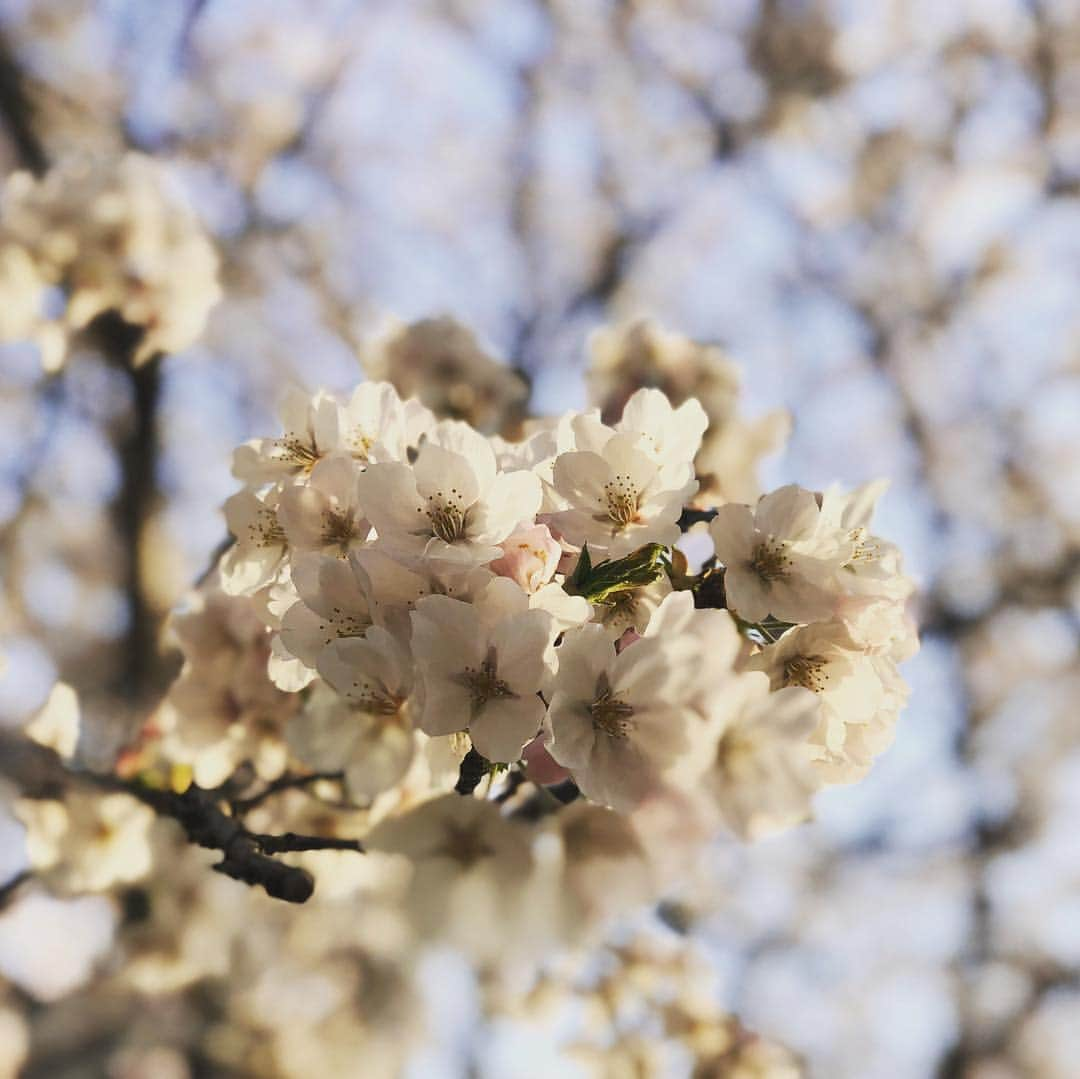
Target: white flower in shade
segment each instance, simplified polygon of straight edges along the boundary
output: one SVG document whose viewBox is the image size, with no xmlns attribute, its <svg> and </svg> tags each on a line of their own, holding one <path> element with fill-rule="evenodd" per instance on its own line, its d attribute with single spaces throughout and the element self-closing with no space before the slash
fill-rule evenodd
<svg viewBox="0 0 1080 1079">
<path fill-rule="evenodd" d="M 221 559 L 220 570 L 222 588 L 231 595 L 251 594 L 276 580 L 285 566 L 288 552 L 288 539 L 279 519 L 276 496 L 273 491 L 261 496 L 245 489 L 231 496 L 225 503 L 224 510 L 227 526 L 235 541 Z"/>
<path fill-rule="evenodd" d="M 307 483 L 288 486 L 280 493 L 277 516 L 293 552 L 319 552 L 343 558 L 366 541 L 371 533 L 371 527 L 360 504 L 358 481 L 361 471 L 351 458 L 345 455 L 335 454 L 320 461 L 313 469 Z"/>
<path fill-rule="evenodd" d="M 397 715 L 404 707 L 412 691 L 413 665 L 409 652 L 390 632 L 379 626 L 370 626 L 362 637 L 339 638 L 322 651 L 319 662 L 319 674 L 354 708 L 381 715 Z"/>
<path fill-rule="evenodd" d="M 646 632 L 651 618 L 662 602 L 672 591 L 672 586 L 666 573 L 662 573 L 656 580 L 648 584 L 614 593 L 609 599 L 592 606 L 592 620 L 604 626 L 611 640 L 617 640 L 628 630 L 633 630 L 640 635 Z"/>
<path fill-rule="evenodd" d="M 756 508 L 730 503 L 720 507 L 709 528 L 718 558 L 725 568 L 724 584 L 729 607 L 750 622 L 760 622 L 770 615 L 782 621 L 804 624 L 833 617 L 841 596 L 836 574 L 848 551 L 834 544 L 830 535 L 823 543 L 819 508 L 814 493 L 790 484 L 762 497 Z"/>
<path fill-rule="evenodd" d="M 850 544 L 850 552 L 838 575 L 839 585 L 845 594 L 836 613 L 846 622 L 854 639 L 870 651 L 887 655 L 898 662 L 911 657 L 919 648 L 917 627 L 906 611 L 906 604 L 915 591 L 914 581 L 902 572 L 902 555 L 895 545 L 870 532 L 870 524 L 876 502 L 887 487 L 885 480 L 862 485 L 848 495 L 833 487 L 824 493 L 821 512 L 823 521 Z"/>
<path fill-rule="evenodd" d="M 696 472 L 701 485 L 701 495 L 718 502 L 752 503 L 760 496 L 761 488 L 758 478 L 758 466 L 762 458 L 780 450 L 790 436 L 792 421 L 789 412 L 781 410 L 750 420 L 734 414 L 719 422 L 714 417 L 695 463 Z"/>
<path fill-rule="evenodd" d="M 503 817 L 494 803 L 451 793 L 428 801 L 409 812 L 384 820 L 371 831 L 364 842 L 368 850 L 404 856 L 412 870 L 406 899 L 411 921 L 422 936 L 442 938 L 468 948 L 470 954 L 495 954 L 523 928 L 521 919 L 528 916 L 528 907 L 522 906 L 533 865 L 530 827 Z"/>
<path fill-rule="evenodd" d="M 569 595 L 559 582 L 551 581 L 529 596 L 529 608 L 547 612 L 553 620 L 553 624 L 557 632 L 561 632 L 584 623 L 591 617 L 592 609 L 585 597 Z"/>
<path fill-rule="evenodd" d="M 621 557 L 651 542 L 673 544 L 680 536 L 677 522 L 684 506 L 697 490 L 696 480 L 687 480 L 684 467 L 663 465 L 637 448 L 634 434 L 616 434 L 608 436 L 599 450 L 578 450 L 560 455 L 555 461 L 553 474 L 555 490 L 569 507 L 551 515 L 551 522 L 568 542 L 579 547 L 587 543 L 595 559 Z"/>
<path fill-rule="evenodd" d="M 608 808 L 580 800 L 545 821 L 547 829 L 559 838 L 562 856 L 552 868 L 557 874 L 553 890 L 552 912 L 559 921 L 555 927 L 557 938 L 564 941 L 587 936 L 590 930 L 655 896 L 654 870 L 630 819 Z"/>
<path fill-rule="evenodd" d="M 176 761 L 193 765 L 196 782 L 208 787 L 218 785 L 246 758 L 253 761 L 260 775 L 272 779 L 284 765 L 285 757 L 281 731 L 300 703 L 297 694 L 282 692 L 271 682 L 267 670 L 271 637 L 250 600 L 211 589 L 196 594 L 189 611 L 172 619 L 171 627 L 185 656 L 185 665 L 154 720 L 163 732 L 165 752 Z"/>
<path fill-rule="evenodd" d="M 155 819 L 154 812 L 125 793 L 99 794 L 75 789 L 65 795 L 65 801 L 19 799 L 14 804 L 15 815 L 26 827 L 27 854 L 34 872 L 45 876 L 49 884 L 67 894 L 105 891 L 119 884 L 130 884 L 145 877 L 153 865 L 149 834 Z"/>
<path fill-rule="evenodd" d="M 691 724 L 701 719 L 691 698 L 699 692 L 701 672 L 688 663 L 697 654 L 670 646 L 671 637 L 646 637 L 617 653 L 605 627 L 592 623 L 567 632 L 558 650 L 559 669 L 548 683 L 547 750 L 555 761 L 569 769 L 579 787 L 590 799 L 623 810 L 631 809 L 660 788 L 664 775 L 691 746 Z"/>
<path fill-rule="evenodd" d="M 541 501 L 540 481 L 532 472 L 499 473 L 494 454 L 489 442 L 462 423 L 441 423 L 421 446 L 414 466 L 398 462 L 373 464 L 360 476 L 361 499 L 383 545 L 401 553 L 482 565 L 502 556 L 501 544 L 521 522 L 533 520 Z"/>
<path fill-rule="evenodd" d="M 634 393 L 627 402 L 621 418 L 614 428 L 617 432 L 631 435 L 635 440 L 636 447 L 669 472 L 673 479 L 682 474 L 684 483 L 694 478 L 693 461 L 700 447 L 703 434 L 708 426 L 708 418 L 700 403 L 692 397 L 675 409 L 664 393 L 657 389 L 643 388 Z"/>
<path fill-rule="evenodd" d="M 344 421 L 342 407 L 336 399 L 322 390 L 312 396 L 298 388 L 293 388 L 285 396 L 280 411 L 283 433 L 280 437 L 255 439 L 237 448 L 233 460 L 233 475 L 246 484 L 256 486 L 308 475 L 321 459 L 341 446 Z"/>
<path fill-rule="evenodd" d="M 528 396 L 528 386 L 517 371 L 491 357 L 469 329 L 449 317 L 436 317 L 405 324 L 395 319 L 389 320 L 378 330 L 364 350 L 362 361 L 370 377 L 390 380 L 404 397 L 417 397 L 440 417 L 465 421 L 486 434 L 513 425 L 522 415 Z"/>
<path fill-rule="evenodd" d="M 727 826 L 743 838 L 753 839 L 800 822 L 808 816 L 811 798 L 822 782 L 813 765 L 809 741 L 819 722 L 819 705 L 813 693 L 797 685 L 770 692 L 769 680 L 756 671 L 740 676 L 735 687 L 717 700 L 717 730 L 710 766 L 704 776 L 705 785 Z"/>
<path fill-rule="evenodd" d="M 528 596 L 510 580 L 496 577 L 471 604 L 444 596 L 429 596 L 418 601 L 412 616 L 412 650 L 422 682 L 423 711 L 417 726 L 432 736 L 467 730 L 477 751 L 491 761 L 517 761 L 524 746 L 537 734 L 543 720 L 544 704 L 538 694 L 547 668 L 548 656 L 555 632 L 551 617 L 545 611 L 529 609 Z"/>
<path fill-rule="evenodd" d="M 415 752 L 415 741 L 408 703 L 412 686 L 412 661 L 404 647 L 387 631 L 374 625 L 363 636 L 337 640 L 324 649 L 320 661 L 320 673 L 335 693 L 316 691 L 302 713 L 289 722 L 286 737 L 291 750 L 303 761 L 317 771 L 342 771 L 351 797 L 365 803 L 394 785 L 406 774 Z"/>
<path fill-rule="evenodd" d="M 337 638 L 360 636 L 374 621 L 374 599 L 372 582 L 356 561 L 316 555 L 309 555 L 296 561 L 292 573 L 292 582 L 300 598 L 288 608 L 281 621 L 279 639 L 286 650 L 312 670 L 316 668 L 323 649 Z"/>
<path fill-rule="evenodd" d="M 75 690 L 66 683 L 58 682 L 52 688 L 45 703 L 23 728 L 25 734 L 32 740 L 53 750 L 68 762 L 75 756 L 80 734 L 81 719 L 79 702 Z"/>
<path fill-rule="evenodd" d="M 849 782 L 862 777 L 872 764 L 873 758 L 891 743 L 896 717 L 907 697 L 907 688 L 891 660 L 862 651 L 842 622 L 826 622 L 793 629 L 748 661 L 749 668 L 766 672 L 773 690 L 799 685 L 817 694 L 820 710 L 819 723 L 810 740 L 820 772 L 831 782 Z"/>
</svg>

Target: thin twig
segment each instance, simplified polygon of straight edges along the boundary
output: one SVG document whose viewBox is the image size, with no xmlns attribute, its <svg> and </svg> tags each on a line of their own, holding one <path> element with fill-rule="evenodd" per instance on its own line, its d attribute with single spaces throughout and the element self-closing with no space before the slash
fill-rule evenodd
<svg viewBox="0 0 1080 1079">
<path fill-rule="evenodd" d="M 30 870 L 23 870 L 0 886 L 0 911 L 5 910 L 15 898 L 16 894 L 26 882 L 32 879 L 32 874 Z"/>
<path fill-rule="evenodd" d="M 270 783 L 261 791 L 246 798 L 231 800 L 230 805 L 233 815 L 238 817 L 243 815 L 260 805 L 270 797 L 288 790 L 302 789 L 322 781 L 340 781 L 343 776 L 342 771 L 301 774 L 286 773 Z"/>
</svg>

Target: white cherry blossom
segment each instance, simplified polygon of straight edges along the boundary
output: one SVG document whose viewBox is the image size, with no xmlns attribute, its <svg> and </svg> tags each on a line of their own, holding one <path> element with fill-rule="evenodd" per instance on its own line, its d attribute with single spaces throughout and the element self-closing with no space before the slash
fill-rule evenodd
<svg viewBox="0 0 1080 1079">
<path fill-rule="evenodd" d="M 548 682 L 547 750 L 555 761 L 569 769 L 582 792 L 592 800 L 623 810 L 631 809 L 659 788 L 663 774 L 690 747 L 690 724 L 700 719 L 687 701 L 687 693 L 696 690 L 693 674 L 684 663 L 674 662 L 665 638 L 644 638 L 617 654 L 605 628 L 592 622 L 566 634 L 558 650 L 559 670 Z"/>
<path fill-rule="evenodd" d="M 547 669 L 547 654 L 555 633 L 550 615 L 540 610 L 530 610 L 527 595 L 509 579 L 495 578 L 472 604 L 444 596 L 428 596 L 418 601 L 412 616 L 412 648 L 422 682 L 422 713 L 417 725 L 433 736 L 467 729 L 477 751 L 491 761 L 517 761 L 525 744 L 534 737 L 542 724 L 545 708 L 538 694 Z"/>
<path fill-rule="evenodd" d="M 832 617 L 841 597 L 835 574 L 851 550 L 837 545 L 830 533 L 823 543 L 819 508 L 814 493 L 790 484 L 763 497 L 754 509 L 733 502 L 720 507 L 709 527 L 717 557 L 725 568 L 724 584 L 729 606 L 747 621 L 760 622 L 769 616 L 792 623 L 807 623 Z"/>
<path fill-rule="evenodd" d="M 383 545 L 408 554 L 479 565 L 490 562 L 503 554 L 500 545 L 520 523 L 534 518 L 541 501 L 540 480 L 529 471 L 498 472 L 493 451 L 488 441 L 462 423 L 441 423 L 422 444 L 414 465 L 398 462 L 372 464 L 360 478 L 361 499 Z"/>
<path fill-rule="evenodd" d="M 749 668 L 768 673 L 773 690 L 793 685 L 812 690 L 819 699 L 820 720 L 811 740 L 822 773 L 835 782 L 849 782 L 864 775 L 877 755 L 891 743 L 897 713 L 906 699 L 907 689 L 891 660 L 862 651 L 843 622 L 824 622 L 792 630 L 749 660 Z"/>
<path fill-rule="evenodd" d="M 634 436 L 636 447 L 675 476 L 684 473 L 683 483 L 694 477 L 693 462 L 708 424 L 708 417 L 699 402 L 693 397 L 674 409 L 665 394 L 656 389 L 644 388 L 634 393 L 627 402 L 615 431 Z"/>
<path fill-rule="evenodd" d="M 636 447 L 636 437 L 628 433 L 608 436 L 599 450 L 578 450 L 562 454 L 555 461 L 553 475 L 555 491 L 566 501 L 567 508 L 551 515 L 550 521 L 567 542 L 579 547 L 587 543 L 596 560 L 621 557 L 651 542 L 671 544 L 679 537 L 678 517 L 697 489 L 696 480 L 687 479 L 685 467 L 662 465 Z"/>
<path fill-rule="evenodd" d="M 705 785 L 727 826 L 746 840 L 794 825 L 808 816 L 812 796 L 823 780 L 813 766 L 810 739 L 819 722 L 819 704 L 812 692 L 800 686 L 790 686 L 771 693 L 768 679 L 756 671 L 740 675 L 735 692 L 717 702 L 718 724 L 710 765 L 704 776 Z"/>
<path fill-rule="evenodd" d="M 284 396 L 280 410 L 283 433 L 280 437 L 255 439 L 244 444 L 234 452 L 233 473 L 238 480 L 253 486 L 307 476 L 322 458 L 340 447 L 345 423 L 342 407 L 333 396 L 321 390 L 311 397 L 301 389 L 293 387 Z"/>
<path fill-rule="evenodd" d="M 225 503 L 224 510 L 227 527 L 235 541 L 221 559 L 221 585 L 226 592 L 236 595 L 249 595 L 274 582 L 285 568 L 288 551 L 288 539 L 279 519 L 276 492 L 270 491 L 262 496 L 246 489 L 231 496 Z"/>
<path fill-rule="evenodd" d="M 300 759 L 317 771 L 343 771 L 348 792 L 357 801 L 369 801 L 398 782 L 405 774 L 414 756 L 415 740 L 409 704 L 413 669 L 410 655 L 388 631 L 372 625 L 362 637 L 344 638 L 331 643 L 320 655 L 319 672 L 336 693 L 316 692 L 302 712 L 289 723 L 286 736 L 291 749 Z"/>
<path fill-rule="evenodd" d="M 346 455 L 334 454 L 321 460 L 312 470 L 308 482 L 287 487 L 281 492 L 278 504 L 278 519 L 293 552 L 319 552 L 343 558 L 366 542 L 372 530 L 360 503 L 358 482 L 361 472 L 352 459 Z"/>
<path fill-rule="evenodd" d="M 414 399 L 402 402 L 394 386 L 388 382 L 369 381 L 360 384 L 343 407 L 341 417 L 341 448 L 359 462 L 365 464 L 376 461 L 398 461 L 406 459 L 408 448 L 417 445 L 422 434 L 435 425 L 435 416 Z"/>
</svg>

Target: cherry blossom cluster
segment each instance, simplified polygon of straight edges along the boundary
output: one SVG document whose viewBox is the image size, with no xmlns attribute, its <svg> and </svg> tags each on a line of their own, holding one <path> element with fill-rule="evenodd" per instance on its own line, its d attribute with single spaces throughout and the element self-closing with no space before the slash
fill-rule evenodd
<svg viewBox="0 0 1080 1079">
<path fill-rule="evenodd" d="M 436 413 L 387 382 L 367 381 L 346 398 L 294 391 L 283 401 L 281 434 L 245 443 L 235 453 L 234 473 L 243 485 L 224 507 L 233 542 L 192 608 L 174 620 L 187 665 L 155 722 L 166 757 L 187 763 L 202 785 L 220 783 L 245 760 L 268 780 L 295 766 L 342 777 L 344 794 L 362 813 L 366 845 L 403 853 L 411 865 L 416 918 L 432 927 L 449 923 L 446 872 L 488 866 L 502 925 L 529 908 L 523 894 L 546 874 L 534 847 L 537 828 L 516 815 L 523 801 L 543 796 L 542 831 L 559 837 L 559 889 L 600 907 L 594 889 L 566 883 L 602 851 L 642 895 L 673 827 L 688 848 L 721 825 L 746 838 L 805 820 L 820 786 L 859 778 L 888 743 L 907 690 L 895 667 L 917 643 L 904 607 L 912 589 L 895 548 L 869 531 L 879 484 L 848 494 L 784 487 L 748 505 L 702 494 L 695 470 L 711 418 L 693 396 L 676 406 L 656 387 L 635 388 L 608 423 L 596 409 L 528 423 L 514 442 Z M 706 521 L 714 552 L 694 573 L 683 550 L 692 522 Z M 624 344 L 661 331 L 646 324 L 594 338 L 594 353 L 610 353 L 621 331 Z M 470 884 L 460 908 L 476 910 L 478 891 Z M 706 367 L 718 359 L 699 347 L 694 363 Z M 735 471 L 749 484 L 751 453 Z M 688 350 L 685 340 L 668 335 L 666 348 Z M 727 399 L 717 427 L 737 415 Z M 463 789 L 466 769 L 481 770 Z M 568 790 L 580 801 L 562 808 Z"/>
<path fill-rule="evenodd" d="M 0 313 L 0 341 L 33 340 L 39 347 L 44 367 L 51 371 L 63 366 L 74 336 L 101 314 L 112 311 L 143 332 L 132 361 L 138 365 L 159 352 L 173 352 L 190 346 L 202 331 L 209 312 L 220 296 L 216 253 L 196 219 L 169 187 L 163 167 L 150 157 L 130 152 L 118 160 L 75 156 L 63 160 L 40 179 L 24 171 L 9 175 L 0 196 L 0 289 L 5 297 Z"/>
<path fill-rule="evenodd" d="M 224 505 L 231 544 L 170 627 L 185 662 L 167 697 L 117 763 L 120 775 L 180 791 L 190 782 L 209 792 L 301 783 L 311 797 L 308 820 L 270 818 L 272 824 L 362 845 L 380 894 L 391 894 L 419 939 L 448 939 L 481 960 L 580 937 L 615 914 L 654 900 L 719 829 L 748 839 L 807 820 L 818 789 L 860 778 L 889 741 L 907 689 L 896 667 L 918 644 L 905 607 L 913 589 L 894 546 L 870 532 L 881 484 L 817 493 L 792 485 L 742 503 L 703 493 L 694 468 L 712 427 L 748 430 L 728 398 L 715 418 L 691 395 L 675 406 L 663 391 L 608 372 L 609 388 L 624 401 L 617 417 L 594 409 L 526 422 L 515 442 L 438 414 L 385 381 L 364 381 L 348 397 L 294 390 L 282 402 L 282 433 L 242 444 L 232 464 L 241 487 Z M 86 827 L 145 843 L 146 811 L 119 792 L 81 814 Z M 36 806 L 22 815 L 40 835 L 40 865 L 58 873 L 64 857 L 60 814 Z M 737 457 L 712 491 L 755 486 L 756 451 Z M 662 331 L 646 324 L 594 338 L 594 355 Z M 667 334 L 657 338 L 699 365 L 721 362 L 712 351 Z"/>
</svg>

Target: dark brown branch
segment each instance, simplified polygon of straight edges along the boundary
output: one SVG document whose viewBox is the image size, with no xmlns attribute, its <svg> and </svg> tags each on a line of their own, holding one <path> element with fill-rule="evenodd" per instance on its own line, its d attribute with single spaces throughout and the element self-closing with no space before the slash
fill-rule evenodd
<svg viewBox="0 0 1080 1079">
<path fill-rule="evenodd" d="M 456 793 L 464 795 L 471 795 L 489 770 L 490 762 L 475 750 L 471 748 L 461 762 L 458 781 L 454 788 Z"/>
<path fill-rule="evenodd" d="M 25 80 L 7 40 L 0 34 L 0 118 L 13 144 L 19 160 L 23 166 L 38 176 L 48 169 L 48 160 L 43 146 L 35 131 L 34 108 L 26 88 Z"/>
<path fill-rule="evenodd" d="M 715 518 L 717 514 L 717 509 L 713 508 L 709 509 L 699 509 L 691 507 L 687 507 L 683 511 L 679 519 L 678 524 L 680 531 L 685 532 L 691 527 L 696 524 L 709 522 Z"/>
<path fill-rule="evenodd" d="M 270 797 L 288 790 L 302 789 L 322 781 L 342 780 L 342 772 L 337 772 L 324 772 L 301 775 L 286 773 L 277 779 L 267 784 L 265 788 L 257 793 L 246 798 L 232 800 L 230 804 L 233 815 L 240 817 L 260 805 Z"/>
<path fill-rule="evenodd" d="M 0 913 L 7 908 L 23 885 L 32 879 L 32 874 L 28 869 L 18 873 L 0 886 Z"/>
<path fill-rule="evenodd" d="M 75 783 L 126 793 L 148 806 L 160 817 L 172 818 L 182 827 L 189 842 L 221 853 L 223 859 L 212 867 L 216 871 L 265 890 L 271 897 L 302 904 L 314 893 L 314 880 L 307 870 L 275 860 L 272 855 L 285 852 L 319 850 L 363 851 L 362 844 L 353 839 L 292 834 L 270 835 L 253 833 L 222 807 L 221 793 L 192 785 L 182 793 L 151 788 L 135 780 L 70 770 L 55 752 L 9 731 L 0 730 L 0 775 L 12 781 L 26 798 L 59 799 Z"/>
<path fill-rule="evenodd" d="M 263 851 L 268 854 L 322 850 L 346 850 L 360 853 L 364 852 L 364 846 L 357 840 L 348 838 L 326 837 L 317 837 L 289 832 L 277 835 L 255 834 L 254 837 Z"/>
<path fill-rule="evenodd" d="M 104 357 L 127 378 L 132 396 L 128 421 L 116 436 L 116 449 L 122 479 L 113 510 L 115 525 L 122 545 L 124 582 L 130 616 L 124 641 L 123 662 L 117 678 L 117 689 L 137 704 L 156 691 L 160 660 L 157 642 L 160 619 L 149 599 L 144 570 L 143 548 L 146 528 L 152 516 L 157 495 L 158 414 L 161 391 L 160 368 L 156 358 L 134 368 L 132 360 L 143 334 L 142 329 L 127 323 L 113 311 L 94 320 L 89 335 Z"/>
</svg>

